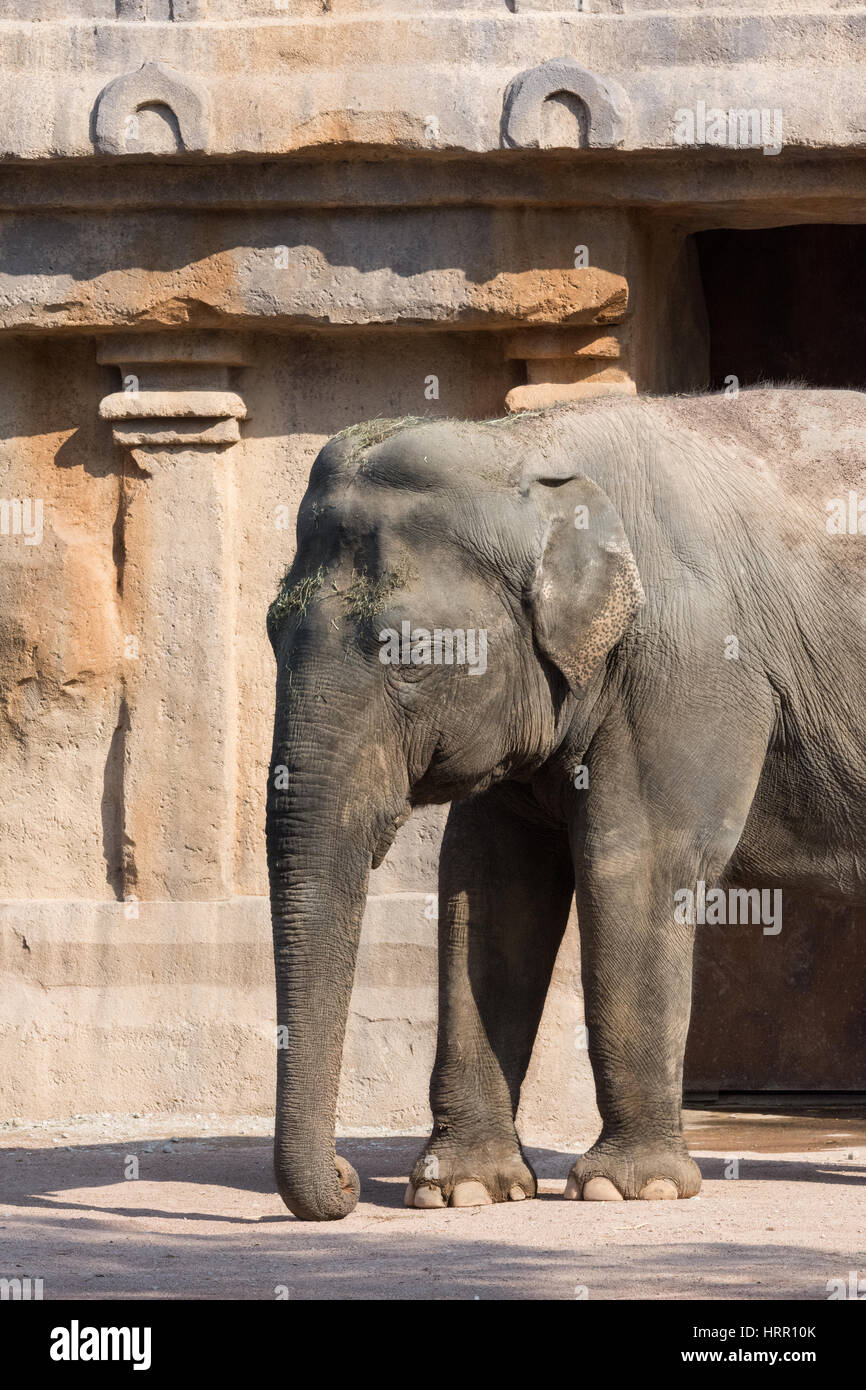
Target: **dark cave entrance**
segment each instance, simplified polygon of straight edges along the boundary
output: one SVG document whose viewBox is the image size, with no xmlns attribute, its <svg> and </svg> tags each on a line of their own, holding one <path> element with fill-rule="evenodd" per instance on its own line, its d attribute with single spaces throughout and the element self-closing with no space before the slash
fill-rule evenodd
<svg viewBox="0 0 866 1390">
<path fill-rule="evenodd" d="M 842 908 L 785 892 L 783 929 L 778 937 L 765 936 L 755 927 L 697 928 L 693 1011 L 687 1051 L 684 1089 L 691 1103 L 747 1104 L 760 1110 L 849 1105 L 866 1099 L 866 910 Z M 854 225 L 801 225 L 755 230 L 712 230 L 695 235 L 708 321 L 711 390 L 722 390 L 733 375 L 742 387 L 765 381 L 799 381 L 810 387 L 866 389 L 866 227 Z"/>
<path fill-rule="evenodd" d="M 712 390 L 724 389 L 726 376 L 736 375 L 742 387 L 762 381 L 799 380 L 812 387 L 866 389 L 866 226 L 831 225 L 789 226 L 756 230 L 712 230 L 695 235 L 710 332 L 710 384 Z"/>
</svg>

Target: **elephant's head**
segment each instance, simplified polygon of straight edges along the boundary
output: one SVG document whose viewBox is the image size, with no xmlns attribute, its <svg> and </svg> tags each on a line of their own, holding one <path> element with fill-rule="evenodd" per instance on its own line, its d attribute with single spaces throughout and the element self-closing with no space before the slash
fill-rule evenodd
<svg viewBox="0 0 866 1390">
<path fill-rule="evenodd" d="M 342 1049 L 369 870 L 380 862 L 413 806 L 463 797 L 508 777 L 528 776 L 548 758 L 563 737 L 578 699 L 589 698 L 606 654 L 622 635 L 642 597 L 636 568 L 617 513 L 604 493 L 584 475 L 548 479 L 523 472 L 506 440 L 509 427 L 442 422 L 391 431 L 367 425 L 330 441 L 316 460 L 299 514 L 297 555 L 267 618 L 278 669 L 275 728 L 268 794 L 267 832 L 280 1032 L 275 1157 L 278 1188 L 290 1210 L 304 1219 L 335 1219 L 347 1214 L 358 1200 L 357 1176 L 334 1152 L 335 1111 Z"/>
</svg>

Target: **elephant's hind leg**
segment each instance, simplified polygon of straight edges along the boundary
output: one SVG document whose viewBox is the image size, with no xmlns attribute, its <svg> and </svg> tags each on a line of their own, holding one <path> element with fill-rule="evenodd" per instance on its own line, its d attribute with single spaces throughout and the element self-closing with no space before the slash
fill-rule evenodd
<svg viewBox="0 0 866 1390">
<path fill-rule="evenodd" d="M 513 1121 L 573 893 L 573 871 L 565 832 L 519 813 L 518 794 L 499 788 L 452 807 L 443 843 L 439 879 L 439 1029 L 437 1055 L 430 1090 L 434 1124 L 432 1137 L 414 1166 L 406 1196 L 408 1206 L 471 1206 L 535 1196 L 536 1179 L 523 1154 Z"/>
</svg>

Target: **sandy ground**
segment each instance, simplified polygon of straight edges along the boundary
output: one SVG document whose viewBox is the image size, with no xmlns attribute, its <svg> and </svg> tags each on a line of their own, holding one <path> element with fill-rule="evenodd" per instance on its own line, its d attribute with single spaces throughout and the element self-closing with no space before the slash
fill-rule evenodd
<svg viewBox="0 0 866 1390">
<path fill-rule="evenodd" d="M 539 1200 L 470 1210 L 414 1211 L 401 1206 L 407 1173 L 421 1142 L 417 1137 L 343 1138 L 337 1145 L 361 1173 L 362 1199 L 356 1211 L 342 1223 L 315 1225 L 294 1221 L 272 1190 L 269 1122 L 260 1118 L 90 1117 L 29 1128 L 12 1123 L 0 1131 L 0 1277 L 43 1278 L 45 1299 L 520 1299 L 828 1299 L 827 1282 L 856 1272 L 866 1281 L 866 1117 L 766 1117 L 690 1112 L 689 1140 L 704 1175 L 702 1194 L 692 1201 L 651 1203 L 567 1203 L 560 1199 L 572 1154 L 555 1148 L 528 1148 L 541 1183 Z M 724 1177 L 733 1155 L 739 1157 L 739 1177 Z"/>
</svg>

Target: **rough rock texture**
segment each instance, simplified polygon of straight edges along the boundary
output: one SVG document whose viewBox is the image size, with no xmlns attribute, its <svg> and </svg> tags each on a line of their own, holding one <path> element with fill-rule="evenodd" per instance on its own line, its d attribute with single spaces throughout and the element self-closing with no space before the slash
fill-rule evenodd
<svg viewBox="0 0 866 1390">
<path fill-rule="evenodd" d="M 263 617 L 292 553 L 294 517 L 315 452 L 333 432 L 367 416 L 417 414 L 481 417 L 593 392 L 690 390 L 709 381 L 709 331 L 693 234 L 705 229 L 864 221 L 862 67 L 866 14 L 841 5 L 772 0 L 744 15 L 735 0 L 595 0 L 581 13 L 565 0 L 332 0 L 0 0 L 0 966 L 5 1005 L 0 1026 L 0 1093 L 4 1112 L 36 1119 L 94 1110 L 271 1111 L 275 1033 L 262 823 L 274 683 Z M 441 813 L 411 820 L 372 884 L 344 1066 L 341 1121 L 354 1129 L 423 1129 L 435 1026 L 435 868 Z M 526 1133 L 567 1143 L 594 1125 L 573 923 L 561 955 L 522 1107 Z M 782 152 L 677 144 L 676 112 L 698 105 L 782 110 Z"/>
</svg>

